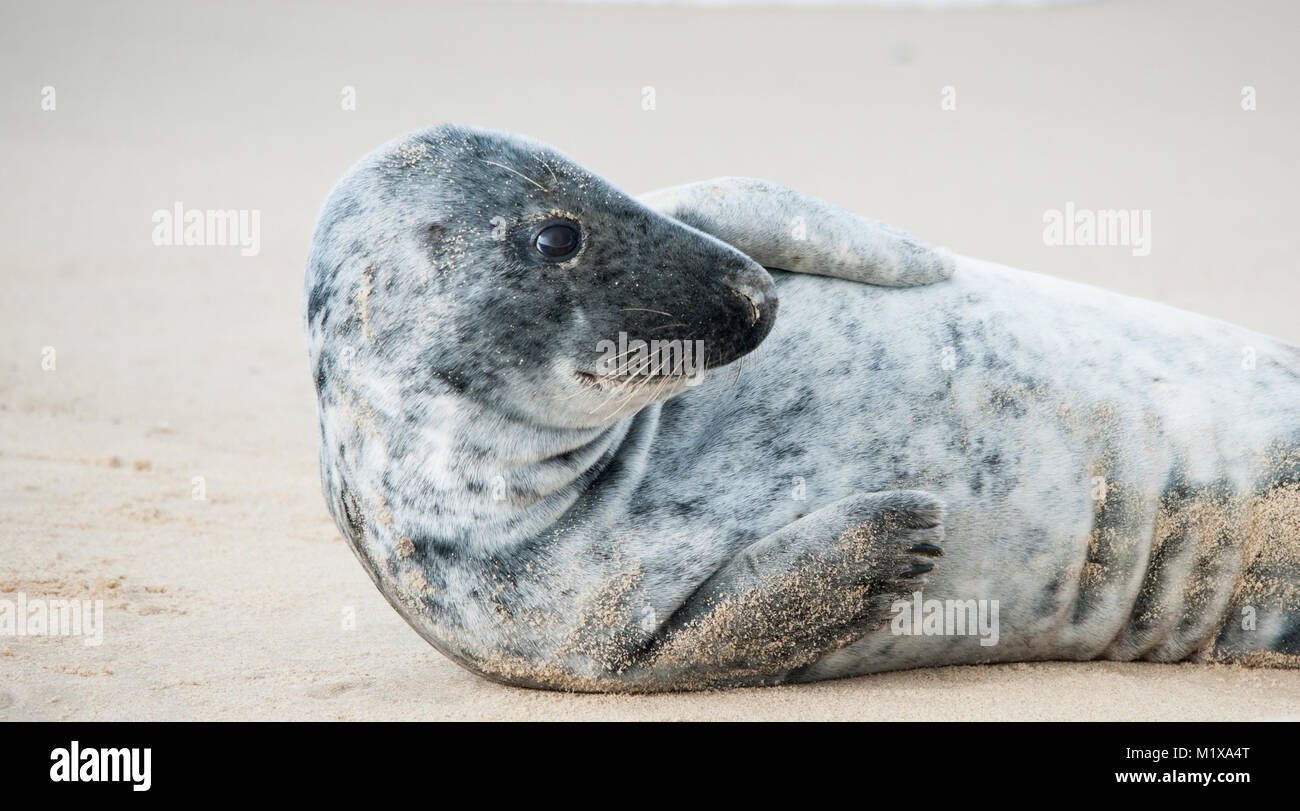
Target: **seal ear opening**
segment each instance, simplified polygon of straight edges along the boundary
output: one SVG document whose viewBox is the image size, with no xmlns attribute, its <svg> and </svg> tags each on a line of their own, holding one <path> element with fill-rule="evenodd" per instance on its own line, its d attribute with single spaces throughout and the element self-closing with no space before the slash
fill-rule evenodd
<svg viewBox="0 0 1300 811">
<path fill-rule="evenodd" d="M 421 247 L 425 250 L 431 261 L 436 262 L 438 256 L 442 249 L 445 235 L 445 230 L 441 224 L 436 222 L 432 222 L 420 227 L 417 231 L 416 237 Z"/>
<path fill-rule="evenodd" d="M 768 268 L 840 278 L 878 286 L 907 287 L 941 282 L 951 277 L 956 267 L 952 253 L 932 246 L 901 231 L 778 184 L 752 178 L 727 177 L 647 193 L 638 199 L 653 209 L 730 244 Z"/>
</svg>

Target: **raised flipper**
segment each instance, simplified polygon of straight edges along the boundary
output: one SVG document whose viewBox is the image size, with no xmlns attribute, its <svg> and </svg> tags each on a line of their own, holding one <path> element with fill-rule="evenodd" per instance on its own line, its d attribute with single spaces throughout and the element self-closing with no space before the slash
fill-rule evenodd
<svg viewBox="0 0 1300 811">
<path fill-rule="evenodd" d="M 949 279 L 955 266 L 951 255 L 903 232 L 780 185 L 749 178 L 728 177 L 651 192 L 638 198 L 651 208 L 728 243 L 766 267 L 796 272 L 843 278 L 869 284 L 894 287 L 919 286 Z"/>
<path fill-rule="evenodd" d="M 943 507 L 937 499 L 920 491 L 888 491 L 851 496 L 815 512 L 744 549 L 704 583 L 665 624 L 642 677 L 677 688 L 782 683 L 793 672 L 853 642 L 889 621 L 893 604 L 920 590 L 941 551 Z"/>
</svg>

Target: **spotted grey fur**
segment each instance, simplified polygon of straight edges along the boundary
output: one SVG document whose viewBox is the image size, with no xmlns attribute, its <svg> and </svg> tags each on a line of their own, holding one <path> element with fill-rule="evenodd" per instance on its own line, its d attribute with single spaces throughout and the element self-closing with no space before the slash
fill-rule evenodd
<svg viewBox="0 0 1300 811">
<path fill-rule="evenodd" d="M 1300 655 L 1297 545 L 1300 523 L 1300 349 L 1224 323 L 1084 286 L 938 252 L 902 233 L 761 180 L 725 179 L 632 198 L 543 144 L 505 133 L 445 125 L 400 138 L 367 156 L 334 188 L 319 217 L 306 277 L 306 329 L 319 406 L 321 476 L 330 513 L 381 591 L 424 639 L 472 671 L 511 684 L 574 690 L 657 690 L 792 682 L 930 665 L 1047 659 L 1184 659 L 1294 665 Z M 618 335 L 704 341 L 711 374 L 701 386 L 672 374 L 612 380 L 591 375 L 599 342 Z M 925 599 L 1000 601 L 998 645 L 983 646 L 976 635 L 896 635 L 889 626 L 894 604 L 924 589 Z M 529 242 L 541 223 L 577 223 L 582 249 L 566 262 L 540 262 Z"/>
</svg>

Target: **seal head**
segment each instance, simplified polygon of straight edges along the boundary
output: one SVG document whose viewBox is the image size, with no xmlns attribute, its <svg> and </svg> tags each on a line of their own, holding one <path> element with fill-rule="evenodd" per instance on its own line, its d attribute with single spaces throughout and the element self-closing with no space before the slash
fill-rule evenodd
<svg viewBox="0 0 1300 811">
<path fill-rule="evenodd" d="M 491 405 L 514 419 L 563 428 L 603 425 L 684 390 L 693 375 L 658 363 L 611 365 L 607 347 L 622 337 L 702 346 L 704 369 L 725 365 L 753 350 L 770 331 L 778 307 L 771 278 L 763 267 L 732 246 L 647 207 L 545 145 L 518 135 L 447 125 L 407 135 L 366 156 L 333 190 L 319 219 L 308 269 L 306 320 L 318 391 L 347 364 L 390 380 L 392 392 L 445 392 Z"/>
</svg>

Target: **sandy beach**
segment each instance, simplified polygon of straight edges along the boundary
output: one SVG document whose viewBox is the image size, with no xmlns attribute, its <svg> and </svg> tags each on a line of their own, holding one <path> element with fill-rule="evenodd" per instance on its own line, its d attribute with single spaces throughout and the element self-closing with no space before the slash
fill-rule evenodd
<svg viewBox="0 0 1300 811">
<path fill-rule="evenodd" d="M 804 686 L 662 696 L 565 695 L 499 687 L 463 671 L 424 643 L 379 595 L 331 522 L 319 489 L 314 401 L 301 332 L 302 275 L 316 213 L 330 186 L 363 153 L 403 131 L 447 120 L 523 132 L 553 144 L 631 193 L 722 175 L 761 176 L 827 199 L 964 254 L 1150 298 L 1300 342 L 1295 242 L 1300 212 L 1300 58 L 1294 47 L 1300 8 L 1286 0 L 1104 0 L 1033 8 L 913 9 L 527 3 L 394 3 L 357 9 L 334 3 L 49 3 L 0 11 L 0 162 L 6 184 L 0 210 L 0 596 L 103 600 L 103 639 L 0 636 L 0 720 L 277 719 L 1300 720 L 1300 672 L 1186 664 L 1040 663 L 911 671 Z M 1150 211 L 1149 249 L 1045 245 L 1044 212 L 1067 207 Z M 258 249 L 155 245 L 155 212 L 176 207 L 259 211 Z"/>
</svg>

